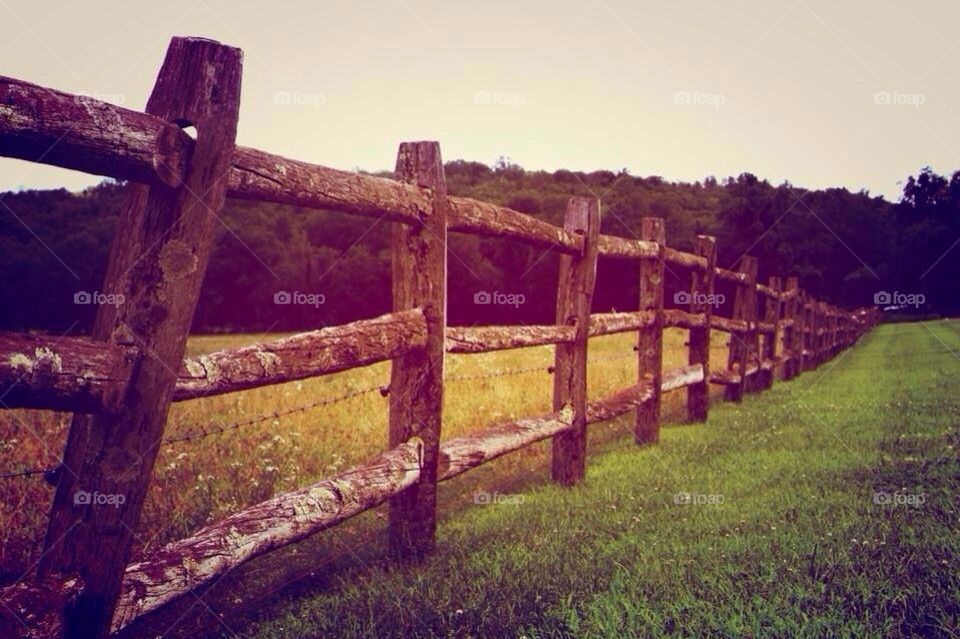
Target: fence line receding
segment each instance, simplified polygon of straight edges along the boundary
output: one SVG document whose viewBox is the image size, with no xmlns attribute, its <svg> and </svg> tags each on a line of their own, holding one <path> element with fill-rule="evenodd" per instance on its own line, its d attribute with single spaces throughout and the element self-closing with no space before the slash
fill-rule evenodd
<svg viewBox="0 0 960 639">
<path fill-rule="evenodd" d="M 241 51 L 209 40 L 174 37 L 144 113 L 0 76 L 0 154 L 129 181 L 128 192 L 109 260 L 104 293 L 125 295 L 125 305 L 98 307 L 92 337 L 53 337 L 0 332 L 0 390 L 6 406 L 74 412 L 37 574 L 0 592 L 0 630 L 27 637 L 102 637 L 258 555 L 290 544 L 388 501 L 390 550 L 399 557 L 420 557 L 435 545 L 437 483 L 540 440 L 553 439 L 552 479 L 569 486 L 585 477 L 586 426 L 633 412 L 637 443 L 657 442 L 660 428 L 660 398 L 664 392 L 686 388 L 689 420 L 707 420 L 709 384 L 721 384 L 732 401 L 815 367 L 853 344 L 878 321 L 876 309 L 845 311 L 812 298 L 793 277 L 757 282 L 757 259 L 745 255 L 733 270 L 717 266 L 715 238 L 699 235 L 694 254 L 667 247 L 664 220 L 644 217 L 639 240 L 600 234 L 600 202 L 591 198 L 571 197 L 562 228 L 499 205 L 448 195 L 438 143 L 413 142 L 400 145 L 396 180 L 345 172 L 235 145 L 241 70 Z M 242 510 L 132 564 L 130 552 L 170 403 L 342 371 L 384 360 L 391 360 L 389 450 L 356 468 Z M 212 221 L 227 197 L 302 206 L 387 219 L 393 223 L 393 313 L 191 359 L 183 353 L 214 236 Z M 446 327 L 446 236 L 449 231 L 510 239 L 561 254 L 555 326 Z M 555 345 L 553 410 L 548 414 L 507 422 L 441 443 L 444 353 L 476 353 L 535 345 Z M 636 334 L 637 383 L 593 402 L 586 397 L 588 338 L 622 332 Z M 637 268 L 641 279 L 637 312 L 590 313 L 598 257 L 619 259 Z M 664 309 L 664 266 L 682 268 L 690 275 L 689 310 Z M 664 328 L 689 329 L 688 365 L 662 372 Z M 73 503 L 76 491 L 126 495 L 122 508 L 96 508 Z M 720 317 L 710 299 L 721 281 L 736 288 L 732 317 Z M 714 329 L 731 334 L 728 362 L 710 361 L 710 337 Z M 196 140 L 182 129 L 196 127 Z"/>
</svg>

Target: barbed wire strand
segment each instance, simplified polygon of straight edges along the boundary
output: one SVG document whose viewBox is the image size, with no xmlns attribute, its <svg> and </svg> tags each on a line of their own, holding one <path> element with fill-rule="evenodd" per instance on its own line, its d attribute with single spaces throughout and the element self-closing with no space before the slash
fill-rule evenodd
<svg viewBox="0 0 960 639">
<path fill-rule="evenodd" d="M 167 445 L 194 441 L 214 435 L 218 435 L 245 427 L 336 404 L 376 392 L 385 398 L 389 393 L 389 385 L 376 385 L 311 402 L 286 409 L 273 411 L 254 417 L 225 424 L 216 424 L 179 435 L 164 438 L 160 444 Z M 452 376 L 445 378 L 445 382 L 472 381 L 501 378 L 539 372 L 554 373 L 554 365 L 499 370 L 483 374 Z M 0 479 L 22 478 L 49 474 L 56 470 L 57 466 L 49 468 L 32 468 L 0 472 Z M 612 361 L 636 358 L 636 353 L 632 351 L 626 354 L 597 357 L 588 360 L 589 363 Z M 663 349 L 664 352 L 684 350 L 688 347 L 681 345 Z"/>
<path fill-rule="evenodd" d="M 215 424 L 209 427 L 196 430 L 180 435 L 169 437 L 162 440 L 163 445 L 192 441 L 216 434 L 220 434 L 248 426 L 304 412 L 318 408 L 336 404 L 358 397 L 376 392 L 385 398 L 389 393 L 389 386 L 377 385 L 310 402 L 287 409 L 278 410 L 255 417 L 226 424 Z"/>
</svg>

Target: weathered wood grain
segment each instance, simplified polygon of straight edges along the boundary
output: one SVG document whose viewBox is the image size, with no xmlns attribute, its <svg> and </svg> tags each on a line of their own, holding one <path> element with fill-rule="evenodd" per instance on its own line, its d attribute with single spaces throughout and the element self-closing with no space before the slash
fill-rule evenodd
<svg viewBox="0 0 960 639">
<path fill-rule="evenodd" d="M 734 334 L 746 334 L 749 330 L 749 324 L 746 320 L 722 317 L 723 316 L 712 315 L 710 320 L 711 328 Z"/>
<path fill-rule="evenodd" d="M 654 393 L 652 376 L 648 376 L 644 380 L 632 386 L 615 391 L 602 399 L 589 402 L 587 406 L 587 423 L 591 424 L 610 420 L 634 410 L 641 405 L 653 399 Z"/>
<path fill-rule="evenodd" d="M 595 285 L 600 221 L 599 200 L 582 197 L 573 197 L 568 201 L 564 226 L 565 232 L 582 236 L 584 249 L 583 255 L 563 255 L 560 259 L 556 313 L 556 325 L 575 328 L 576 334 L 575 341 L 555 346 L 553 410 L 558 411 L 569 405 L 573 412 L 571 428 L 553 437 L 551 475 L 554 481 L 566 486 L 574 485 L 584 477 L 586 452 L 587 356 L 590 328 L 590 309 Z"/>
<path fill-rule="evenodd" d="M 716 274 L 717 278 L 726 281 L 736 284 L 747 284 L 747 278 L 744 273 L 719 267 L 716 267 Z"/>
<path fill-rule="evenodd" d="M 597 313 L 591 315 L 589 333 L 591 337 L 618 333 L 635 331 L 652 324 L 654 320 L 654 313 L 649 311 Z"/>
<path fill-rule="evenodd" d="M 465 327 L 446 327 L 446 351 L 452 353 L 478 353 L 531 346 L 574 342 L 576 335 L 576 328 L 569 326 L 544 325 L 540 326 L 487 326 Z"/>
<path fill-rule="evenodd" d="M 704 373 L 703 379 L 698 383 L 690 385 L 687 392 L 687 420 L 701 422 L 707 420 L 709 408 L 709 394 L 711 330 L 713 315 L 716 269 L 716 241 L 714 237 L 701 235 L 697 236 L 695 251 L 706 261 L 706 267 L 701 271 L 692 271 L 691 276 L 691 293 L 690 312 L 702 315 L 704 319 L 703 326 L 689 327 L 689 343 L 688 364 L 702 366 Z"/>
<path fill-rule="evenodd" d="M 707 316 L 702 312 L 689 312 L 678 309 L 664 309 L 663 313 L 664 317 L 664 327 L 677 327 L 690 329 L 695 328 L 702 328 L 707 326 Z"/>
<path fill-rule="evenodd" d="M 117 631 L 138 617 L 210 581 L 255 557 L 306 538 L 384 502 L 389 498 L 417 484 L 420 478 L 423 452 L 422 442 L 414 438 L 357 467 L 298 490 L 278 495 L 262 503 L 246 508 L 200 530 L 189 537 L 169 544 L 143 560 L 129 565 L 123 576 L 123 586 L 112 629 Z"/>
<path fill-rule="evenodd" d="M 332 373 L 398 357 L 424 348 L 427 341 L 427 325 L 422 309 L 411 309 L 374 318 L 295 335 L 249 346 L 227 349 L 185 360 L 180 368 L 173 401 L 210 396 Z"/>
<path fill-rule="evenodd" d="M 419 482 L 391 499 L 389 511 L 389 544 L 391 554 L 397 557 L 419 560 L 432 550 L 435 543 L 437 470 L 443 410 L 447 272 L 447 225 L 448 203 L 442 156 L 438 142 L 402 142 L 397 154 L 396 173 L 401 181 L 430 189 L 432 199 L 430 213 L 420 225 L 394 224 L 392 244 L 392 291 L 394 312 L 420 307 L 425 315 L 427 334 L 425 347 L 397 358 L 392 361 L 389 403 L 389 443 L 395 447 L 415 436 L 423 440 L 423 466 Z"/>
<path fill-rule="evenodd" d="M 184 175 L 192 139 L 175 124 L 160 118 L 103 102 L 90 97 L 62 92 L 0 75 L 0 155 L 149 184 L 177 186 Z"/>
<path fill-rule="evenodd" d="M 0 394 L 4 408 L 35 408 L 83 413 L 92 412 L 117 412 L 122 408 L 129 378 L 138 355 L 136 349 L 110 344 L 84 337 L 57 336 L 0 332 Z"/>
<path fill-rule="evenodd" d="M 657 256 L 659 249 L 655 244 L 641 240 L 601 234 L 598 239 L 598 254 L 604 257 L 626 259 L 638 259 Z"/>
<path fill-rule="evenodd" d="M 707 267 L 707 261 L 701 256 L 682 251 L 666 246 L 664 250 L 664 258 L 667 263 L 696 271 L 704 271 Z"/>
<path fill-rule="evenodd" d="M 231 169 L 228 174 L 228 197 L 332 210 L 418 225 L 431 214 L 431 196 L 428 188 L 399 181 L 329 168 L 324 166 L 297 161 L 255 149 L 238 146 L 234 152 Z"/>
<path fill-rule="evenodd" d="M 777 356 L 780 331 L 781 299 L 779 293 L 781 282 L 780 277 L 772 276 L 769 279 L 769 290 L 774 294 L 766 296 L 763 300 L 764 312 L 764 322 L 758 322 L 758 330 L 761 334 L 761 358 L 765 360 L 775 360 Z M 772 368 L 763 371 L 758 380 L 758 388 L 762 390 L 771 388 L 774 380 L 775 372 Z"/>
<path fill-rule="evenodd" d="M 577 234 L 549 223 L 502 206 L 462 197 L 449 197 L 448 202 L 450 208 L 449 231 L 460 232 L 489 237 L 497 237 L 516 240 L 541 248 L 550 249 L 563 254 L 578 255 L 583 252 L 583 241 Z"/>
<path fill-rule="evenodd" d="M 85 586 L 68 618 L 67 636 L 102 638 L 108 633 L 163 430 L 213 240 L 216 216 L 223 204 L 226 188 L 224 179 L 233 152 L 240 98 L 241 51 L 207 39 L 173 38 L 146 110 L 166 122 L 195 126 L 198 134 L 181 187 L 129 185 L 126 205 L 118 223 L 103 289 L 106 294 L 123 295 L 123 305 L 99 305 L 92 337 L 115 344 L 137 346 L 143 354 L 131 377 L 125 407 L 119 414 L 75 415 L 72 421 L 38 571 L 41 578 L 55 573 L 79 575 Z M 75 495 L 80 491 L 125 497 L 122 506 L 74 505 Z"/>
<path fill-rule="evenodd" d="M 441 445 L 438 476 L 440 481 L 448 480 L 489 461 L 537 442 L 555 436 L 572 428 L 573 414 L 572 408 L 568 406 L 557 412 L 542 416 L 517 420 L 501 424 L 467 435 L 448 440 Z"/>
<path fill-rule="evenodd" d="M 648 444 L 657 442 L 659 438 L 661 400 L 661 383 L 664 319 L 664 251 L 666 243 L 664 219 L 644 217 L 641 223 L 641 239 L 658 244 L 660 250 L 656 257 L 644 259 L 640 263 L 639 310 L 653 313 L 653 322 L 637 331 L 638 383 L 642 383 L 649 375 L 654 393 L 650 400 L 636 407 L 634 433 L 637 444 Z"/>
<path fill-rule="evenodd" d="M 38 579 L 22 580 L 10 586 L 0 589 L 0 637 L 14 639 L 50 639 L 62 636 L 66 625 L 66 614 L 76 603 L 82 589 L 82 582 L 75 576 L 66 578 L 56 575 Z"/>
<path fill-rule="evenodd" d="M 746 371 L 751 362 L 755 361 L 758 352 L 756 326 L 756 277 L 758 265 L 756 258 L 746 255 L 740 259 L 738 267 L 740 273 L 746 280 L 736 287 L 733 310 L 733 319 L 745 322 L 746 330 L 741 333 L 733 333 L 730 340 L 727 369 L 740 373 L 740 384 L 728 384 L 724 394 L 728 401 L 740 402 L 745 391 L 750 390 L 751 376 Z"/>
</svg>

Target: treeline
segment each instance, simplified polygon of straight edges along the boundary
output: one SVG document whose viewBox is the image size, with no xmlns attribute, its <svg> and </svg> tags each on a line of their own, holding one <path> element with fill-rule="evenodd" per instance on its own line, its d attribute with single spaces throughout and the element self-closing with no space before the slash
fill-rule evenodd
<svg viewBox="0 0 960 639">
<path fill-rule="evenodd" d="M 923 305 L 909 309 L 917 313 L 956 314 L 960 306 L 960 248 L 949 249 L 960 239 L 960 171 L 948 179 L 927 169 L 906 180 L 902 200 L 895 204 L 865 192 L 853 193 L 845 189 L 808 190 L 785 184 L 774 186 L 748 173 L 721 181 L 711 178 L 691 184 L 613 172 L 527 171 L 504 160 L 493 166 L 459 160 L 445 165 L 450 193 L 499 203 L 561 225 L 565 203 L 572 194 L 603 197 L 602 232 L 636 238 L 644 215 L 665 218 L 669 245 L 690 251 L 697 233 L 717 235 L 720 265 L 730 266 L 745 252 L 759 257 L 760 276 L 798 274 L 802 286 L 818 297 L 846 307 L 872 304 L 881 292 L 922 295 Z M 390 311 L 390 223 L 332 212 L 228 200 L 196 314 L 194 331 L 283 331 L 316 328 Z M 5 207 L 0 218 L 0 328 L 82 332 L 89 330 L 96 308 L 116 218 L 123 202 L 123 185 L 109 181 L 78 194 L 60 190 L 0 194 Z M 451 324 L 550 323 L 554 319 L 557 255 L 513 242 L 454 234 L 449 241 L 449 316 Z M 637 269 L 625 262 L 600 260 L 595 311 L 634 309 L 637 302 Z M 677 269 L 668 269 L 668 291 L 682 291 L 689 278 Z"/>
</svg>

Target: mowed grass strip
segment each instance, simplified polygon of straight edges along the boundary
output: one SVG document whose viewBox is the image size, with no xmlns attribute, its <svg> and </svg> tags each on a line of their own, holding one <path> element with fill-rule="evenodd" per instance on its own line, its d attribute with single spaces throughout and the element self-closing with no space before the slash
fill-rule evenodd
<svg viewBox="0 0 960 639">
<path fill-rule="evenodd" d="M 960 321 L 879 326 L 856 348 L 789 383 L 738 404 L 714 403 L 708 424 L 668 427 L 657 446 L 639 449 L 625 436 L 589 460 L 587 481 L 571 490 L 540 483 L 519 494 L 490 494 L 489 501 L 446 518 L 439 529 L 437 552 L 421 566 L 399 566 L 378 559 L 342 572 L 337 582 L 319 594 L 288 600 L 264 612 L 259 622 L 231 629 L 246 637 L 645 637 L 653 636 L 956 637 L 960 629 L 960 578 L 957 491 L 960 481 L 957 451 L 960 416 Z"/>
</svg>

